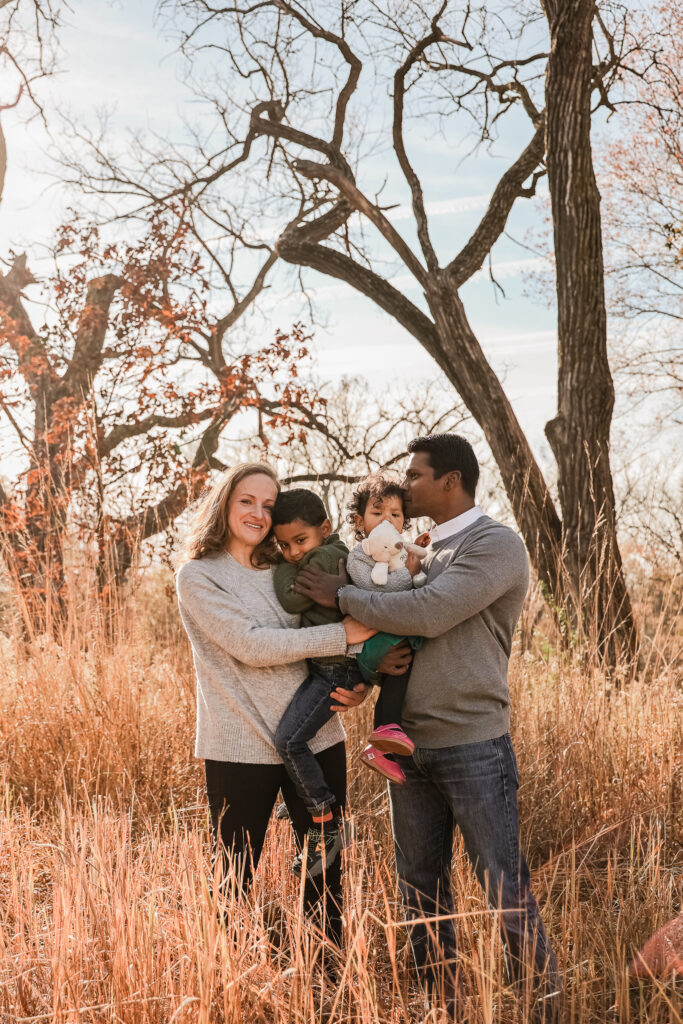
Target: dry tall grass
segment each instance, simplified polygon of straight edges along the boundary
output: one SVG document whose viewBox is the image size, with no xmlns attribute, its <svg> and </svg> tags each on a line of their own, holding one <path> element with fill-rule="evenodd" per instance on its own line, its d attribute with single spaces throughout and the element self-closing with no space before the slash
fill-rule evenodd
<svg viewBox="0 0 683 1024">
<path fill-rule="evenodd" d="M 112 645 L 88 606 L 82 609 L 88 632 L 74 624 L 65 642 L 4 636 L 0 662 L 0 779 L 0 1022 L 108 1022 L 182 1024 L 189 1022 L 385 1022 L 439 1020 L 438 1007 L 427 1012 L 413 981 L 393 869 L 386 796 L 380 779 L 360 766 L 358 756 L 371 709 L 349 716 L 350 792 L 358 839 L 345 856 L 346 947 L 340 984 L 329 984 L 320 970 L 321 938 L 299 913 L 298 890 L 289 872 L 293 851 L 288 825 L 274 821 L 250 899 L 226 897 L 229 928 L 220 927 L 211 901 L 208 826 L 199 767 L 192 759 L 194 683 L 188 650 L 162 586 L 154 598 L 131 600 Z M 651 662 L 643 678 L 623 689 L 609 688 L 599 673 L 582 669 L 546 649 L 513 658 L 511 679 L 523 833 L 536 892 L 565 976 L 563 1022 L 681 1022 L 675 981 L 651 981 L 629 991 L 626 976 L 629 958 L 650 933 L 680 908 L 683 795 L 681 688 L 665 659 Z M 473 1019 L 488 1024 L 520 1024 L 529 1019 L 529 993 L 516 997 L 506 983 L 495 924 L 462 855 L 456 848 L 454 879 L 459 935 Z"/>
</svg>

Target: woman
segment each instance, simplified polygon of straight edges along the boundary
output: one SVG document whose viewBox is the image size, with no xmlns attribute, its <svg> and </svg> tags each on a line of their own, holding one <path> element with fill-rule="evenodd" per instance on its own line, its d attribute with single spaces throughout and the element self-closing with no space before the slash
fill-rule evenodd
<svg viewBox="0 0 683 1024">
<path fill-rule="evenodd" d="M 364 641 L 374 632 L 351 619 L 312 628 L 297 628 L 299 617 L 285 612 L 276 597 L 271 571 L 278 554 L 271 530 L 271 511 L 280 487 L 274 471 L 266 464 L 244 463 L 224 473 L 201 502 L 192 523 L 177 581 L 180 614 L 192 646 L 197 682 L 197 723 L 196 756 L 205 759 L 206 785 L 216 850 L 224 859 L 225 870 L 229 853 L 236 857 L 236 876 L 246 885 L 258 863 L 268 823 L 279 789 L 287 805 L 298 844 L 302 843 L 310 818 L 274 748 L 273 735 L 290 701 L 306 674 L 306 658 L 346 654 L 347 645 Z M 318 732 L 311 745 L 341 807 L 346 795 L 345 733 L 336 716 Z M 328 934 L 339 944 L 341 936 L 341 892 L 340 869 L 338 858 L 321 881 L 307 879 L 303 898 L 309 910 L 324 896 L 323 908 Z M 366 691 L 342 691 L 339 696 L 345 706 L 360 703 Z"/>
</svg>

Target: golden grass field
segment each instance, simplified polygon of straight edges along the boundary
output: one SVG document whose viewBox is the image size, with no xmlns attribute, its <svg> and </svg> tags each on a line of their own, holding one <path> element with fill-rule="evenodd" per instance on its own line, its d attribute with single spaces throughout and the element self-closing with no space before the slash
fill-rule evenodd
<svg viewBox="0 0 683 1024">
<path fill-rule="evenodd" d="M 175 1024 L 226 1022 L 438 1022 L 439 1008 L 426 1009 L 413 980 L 394 874 L 386 796 L 380 778 L 360 766 L 358 759 L 371 708 L 347 716 L 351 810 L 358 838 L 345 855 L 346 945 L 340 984 L 326 982 L 319 968 L 321 940 L 299 912 L 298 889 L 289 872 L 293 851 L 288 822 L 273 822 L 251 898 L 227 901 L 228 929 L 220 926 L 210 896 L 210 844 L 200 765 L 193 760 L 194 682 L 190 656 L 169 591 L 170 576 L 156 574 L 153 584 L 131 596 L 113 631 L 104 631 L 87 596 L 76 604 L 69 637 L 60 644 L 44 636 L 27 640 L 7 625 L 0 639 L 0 1022 Z M 562 1022 L 681 1022 L 682 1012 L 676 980 L 654 979 L 628 990 L 627 964 L 640 944 L 681 907 L 683 812 L 683 695 L 672 652 L 677 647 L 669 626 L 651 625 L 640 679 L 619 688 L 584 661 L 559 656 L 550 643 L 533 642 L 526 654 L 516 650 L 511 667 L 514 739 L 521 775 L 520 803 L 523 837 L 536 893 L 565 977 Z M 516 998 L 507 986 L 495 923 L 460 851 L 456 849 L 454 877 L 460 943 L 473 1022 L 519 1024 L 529 1019 L 528 993 Z"/>
</svg>

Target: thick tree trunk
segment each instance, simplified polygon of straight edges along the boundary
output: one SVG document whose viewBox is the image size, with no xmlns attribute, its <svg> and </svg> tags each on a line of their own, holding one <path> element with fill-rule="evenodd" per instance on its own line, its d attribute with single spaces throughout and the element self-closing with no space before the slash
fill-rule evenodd
<svg viewBox="0 0 683 1024">
<path fill-rule="evenodd" d="M 432 276 L 427 297 L 439 336 L 441 353 L 440 365 L 482 430 L 497 464 L 518 525 L 539 578 L 549 591 L 554 607 L 563 608 L 567 600 L 567 579 L 563 569 L 561 524 L 548 488 L 525 435 L 497 376 L 489 364 L 468 322 L 463 304 L 444 272 Z"/>
<path fill-rule="evenodd" d="M 559 367 L 557 416 L 546 425 L 546 433 L 558 465 L 558 485 L 568 572 L 578 593 L 578 606 L 573 610 L 584 634 L 594 637 L 602 660 L 611 665 L 634 659 L 637 649 L 637 636 L 616 535 L 615 505 L 610 464 L 609 436 L 614 400 L 613 384 L 608 362 L 600 202 L 593 166 L 590 135 L 591 55 L 593 0 L 550 0 L 545 5 L 551 33 L 551 48 L 546 81 L 547 168 L 553 220 L 557 276 Z"/>
<path fill-rule="evenodd" d="M 283 234 L 278 241 L 278 253 L 286 262 L 313 268 L 344 281 L 373 300 L 416 338 L 434 359 L 462 398 L 471 414 L 480 426 L 494 455 L 516 519 L 538 577 L 544 585 L 552 608 L 557 614 L 568 605 L 567 576 L 563 569 L 561 524 L 548 488 L 522 429 L 498 378 L 490 366 L 468 322 L 463 305 L 446 270 L 430 273 L 427 296 L 433 321 L 388 282 L 366 267 L 361 267 L 346 255 L 333 248 L 308 240 L 301 230 L 292 230 Z M 558 619 L 561 626 L 565 620 L 560 613 Z"/>
</svg>

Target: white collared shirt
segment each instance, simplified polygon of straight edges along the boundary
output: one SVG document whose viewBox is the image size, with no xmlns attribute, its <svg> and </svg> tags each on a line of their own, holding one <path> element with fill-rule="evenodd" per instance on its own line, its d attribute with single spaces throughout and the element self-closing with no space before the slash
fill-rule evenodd
<svg viewBox="0 0 683 1024">
<path fill-rule="evenodd" d="M 430 531 L 431 544 L 441 541 L 462 531 L 471 525 L 484 515 L 482 508 L 478 505 L 475 506 L 461 514 L 445 522 L 433 527 Z"/>
</svg>

